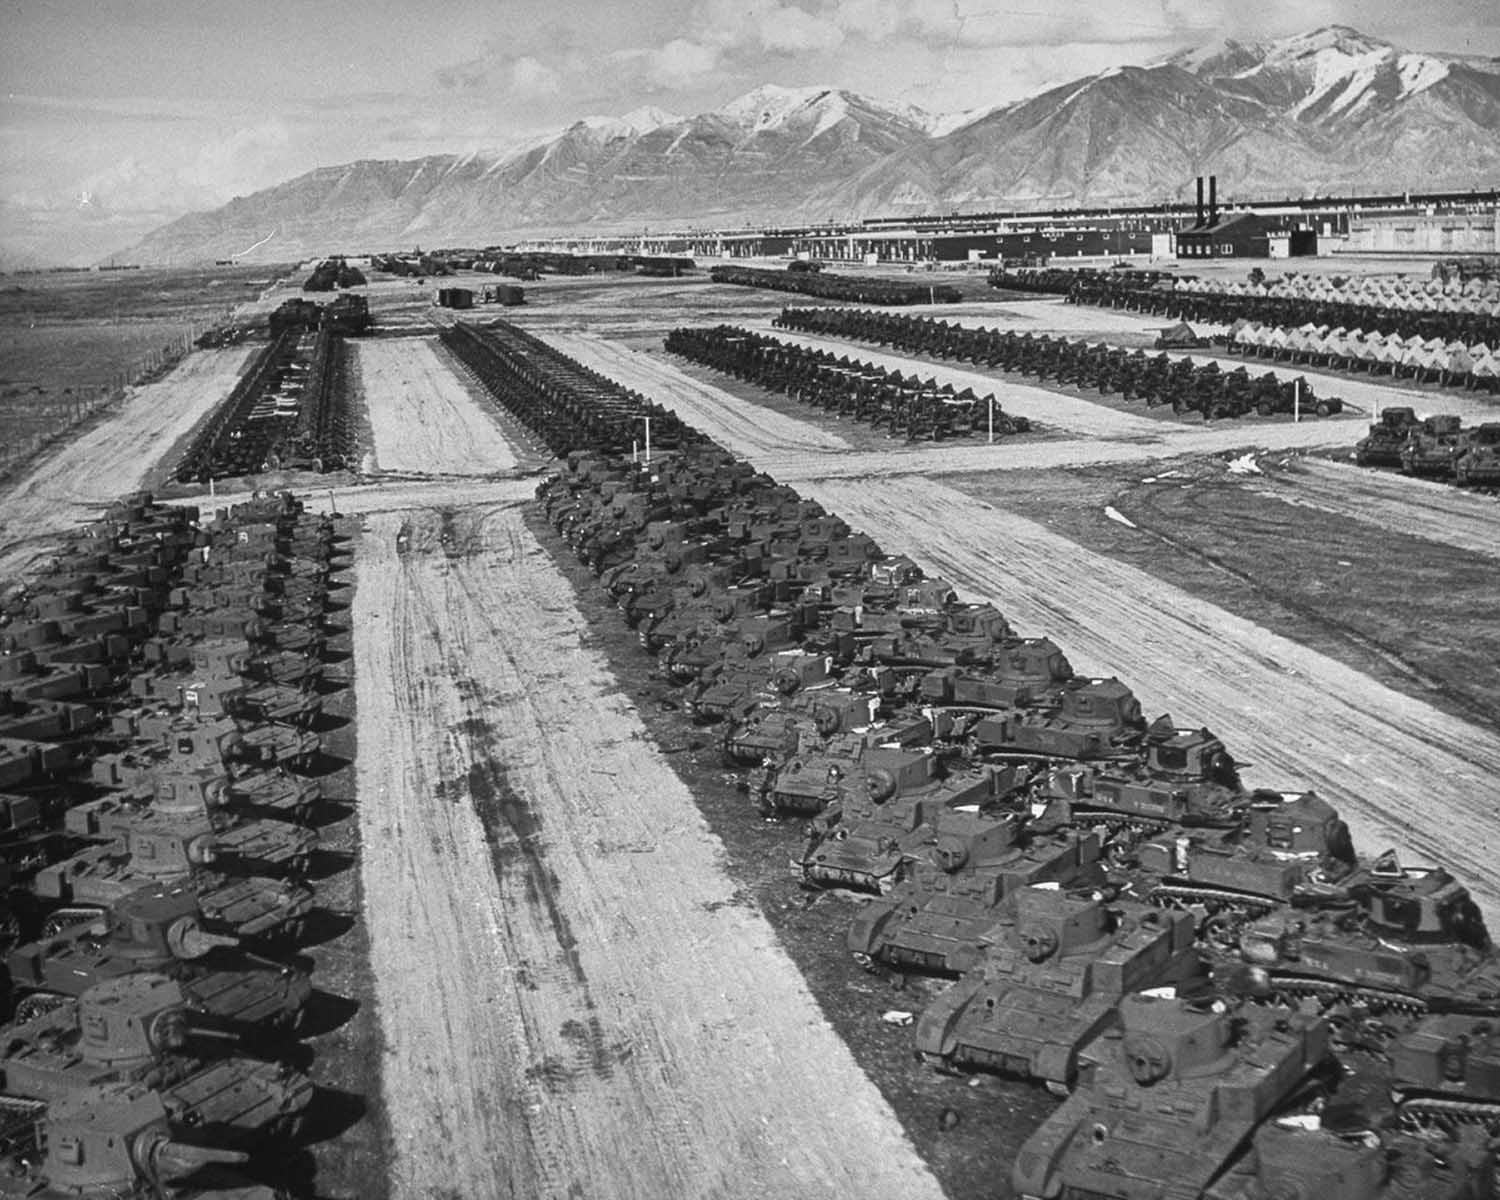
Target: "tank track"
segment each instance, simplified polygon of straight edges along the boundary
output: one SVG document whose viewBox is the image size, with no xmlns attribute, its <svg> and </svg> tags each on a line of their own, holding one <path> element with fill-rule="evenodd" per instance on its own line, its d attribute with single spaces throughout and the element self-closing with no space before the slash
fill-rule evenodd
<svg viewBox="0 0 1500 1200">
<path fill-rule="evenodd" d="M 1403 1100 L 1398 1103 L 1397 1118 L 1402 1128 L 1418 1133 L 1425 1133 L 1437 1129 L 1444 1130 L 1463 1125 L 1483 1128 L 1491 1137 L 1500 1133 L 1500 1101 L 1465 1100 L 1423 1096 Z"/>
<path fill-rule="evenodd" d="M 1247 918 L 1259 917 L 1272 911 L 1278 905 L 1275 900 L 1229 889 L 1162 883 L 1153 888 L 1148 898 L 1151 903 L 1164 907 L 1202 905 L 1215 914 L 1227 910 L 1243 914 Z"/>
</svg>

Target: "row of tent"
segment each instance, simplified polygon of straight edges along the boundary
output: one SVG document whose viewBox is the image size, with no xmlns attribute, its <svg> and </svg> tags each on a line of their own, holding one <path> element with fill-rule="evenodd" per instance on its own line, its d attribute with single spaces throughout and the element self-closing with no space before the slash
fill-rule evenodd
<svg viewBox="0 0 1500 1200">
<path fill-rule="evenodd" d="M 1228 282 L 1195 278 L 1176 281 L 1173 291 L 1188 294 L 1286 298 L 1372 306 L 1400 311 L 1426 311 L 1470 313 L 1493 316 L 1500 315 L 1500 285 L 1494 281 L 1472 280 L 1465 284 L 1383 279 L 1361 279 L 1338 286 L 1326 277 L 1309 278 L 1300 276 L 1259 284 L 1244 282 Z"/>
<path fill-rule="evenodd" d="M 1493 392 L 1500 390 L 1500 354 L 1484 343 L 1466 344 L 1462 341 L 1393 334 L 1308 324 L 1293 329 L 1240 319 L 1228 328 L 1229 349 L 1264 357 L 1337 368 L 1404 375 Z"/>
</svg>

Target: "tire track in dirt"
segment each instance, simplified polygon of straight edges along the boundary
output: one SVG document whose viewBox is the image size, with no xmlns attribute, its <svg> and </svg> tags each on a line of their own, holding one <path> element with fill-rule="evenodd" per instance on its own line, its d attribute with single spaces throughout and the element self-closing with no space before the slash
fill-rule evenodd
<svg viewBox="0 0 1500 1200">
<path fill-rule="evenodd" d="M 102 507 L 142 486 L 165 453 L 232 390 L 255 347 L 192 351 L 160 381 L 132 388 L 123 402 L 97 425 L 49 453 L 0 498 L 0 579 L 14 579 L 27 572 L 36 560 L 52 550 L 60 536 L 80 524 L 95 519 Z"/>
<path fill-rule="evenodd" d="M 518 463 L 512 445 L 487 413 L 487 404 L 478 398 L 478 388 L 465 373 L 455 371 L 439 356 L 436 336 L 349 340 L 351 371 L 359 377 L 373 438 L 375 469 L 400 473 L 430 473 L 488 475 L 514 469 Z"/>
<path fill-rule="evenodd" d="M 940 1191 L 883 1100 L 826 1022 L 762 916 L 737 900 L 719 845 L 588 641 L 571 589 L 511 507 L 372 515 L 360 544 L 355 608 L 362 869 L 380 1016 L 388 1045 L 383 1077 L 394 1140 L 393 1194 L 473 1196 L 744 1197 L 939 1197 Z"/>
<path fill-rule="evenodd" d="M 1289 504 L 1304 505 L 1349 518 L 1382 529 L 1439 542 L 1491 558 L 1500 558 L 1500 499 L 1473 493 L 1446 484 L 1309 456 L 1296 462 L 1290 470 L 1267 474 L 1246 482 L 1256 491 Z"/>
<path fill-rule="evenodd" d="M 750 403 L 689 377 L 673 365 L 595 335 L 538 331 L 537 336 L 589 367 L 630 386 L 677 412 L 687 421 L 701 428 L 711 426 L 723 434 L 724 444 L 748 454 L 776 451 L 815 451 L 821 454 L 849 452 L 849 442 L 816 426 Z"/>
<path fill-rule="evenodd" d="M 1499 824 L 1494 780 L 1500 777 L 1500 737 L 1376 683 L 1365 675 L 1121 563 L 1096 554 L 1037 525 L 930 481 L 892 480 L 877 493 L 850 483 L 807 484 L 800 488 L 880 540 L 888 551 L 909 554 L 971 596 L 994 601 L 1021 631 L 1053 635 L 1083 672 L 1116 674 L 1134 688 L 1151 714 L 1169 710 L 1181 724 L 1207 723 L 1250 765 L 1246 776 L 1257 785 L 1313 788 L 1339 806 L 1364 852 L 1396 846 L 1414 861 L 1449 863 L 1491 917 L 1500 916 Z"/>
</svg>

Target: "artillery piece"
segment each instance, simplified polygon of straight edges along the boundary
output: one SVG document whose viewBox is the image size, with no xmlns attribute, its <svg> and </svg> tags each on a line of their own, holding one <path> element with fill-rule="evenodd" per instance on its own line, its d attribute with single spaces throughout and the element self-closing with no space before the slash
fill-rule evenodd
<svg viewBox="0 0 1500 1200">
<path fill-rule="evenodd" d="M 1179 986 L 1206 975 L 1196 948 L 1192 917 L 1131 902 L 1108 905 L 1096 899 L 1050 888 L 1024 887 L 1015 893 L 1013 903 L 987 935 L 963 979 L 931 1002 L 918 1021 L 915 1046 L 919 1057 L 943 1069 L 966 1067 L 1036 1078 L 1063 1092 L 1074 1082 L 1080 1050 L 1117 1019 L 1117 1006 L 1126 995 L 1148 989 Z"/>
<path fill-rule="evenodd" d="M 1327 1023 L 1287 1009 L 1246 1006 L 1233 1011 L 1177 1000 L 1129 994 L 1119 1002 L 1119 1023 L 1081 1052 L 1077 1088 L 1023 1145 L 1013 1168 L 1012 1185 L 1021 1197 L 1049 1200 L 1062 1196 L 1107 1200 L 1202 1197 L 1245 1148 L 1258 1125 L 1289 1100 L 1329 1053 Z"/>
</svg>

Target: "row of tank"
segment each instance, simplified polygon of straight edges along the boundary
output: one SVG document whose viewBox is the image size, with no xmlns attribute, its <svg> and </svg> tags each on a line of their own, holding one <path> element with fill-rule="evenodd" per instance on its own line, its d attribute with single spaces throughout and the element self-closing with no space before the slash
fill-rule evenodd
<svg viewBox="0 0 1500 1200">
<path fill-rule="evenodd" d="M 158 504 L 146 493 L 125 498 L 66 544 L 43 569 L 5 593 L 0 628 L 0 686 L 7 771 L 0 778 L 0 952 L 0 1196 L 273 1197 L 283 1191 L 255 1180 L 295 1172 L 301 1132 L 317 1103 L 304 1036 L 329 1004 L 319 1000 L 301 950 L 324 935 L 332 916 L 318 907 L 312 879 L 330 863 L 317 849 L 324 761 L 319 724 L 326 697 L 342 687 L 328 644 L 345 603 L 347 548 L 338 520 L 310 515 L 286 493 L 254 499 L 201 520 L 196 508 Z"/>
<path fill-rule="evenodd" d="M 1020 1194 L 1048 1197 L 1476 1197 L 1488 1195 L 1494 1166 L 1487 1139 L 1500 1131 L 1500 960 L 1468 891 L 1441 866 L 1418 869 L 1357 853 L 1337 812 L 1314 793 L 1247 790 L 1226 745 L 1210 731 L 1147 718 L 1121 680 L 1080 678 L 1050 639 L 1019 636 L 993 606 L 961 602 L 951 587 L 716 447 L 702 445 L 639 466 L 620 456 L 576 453 L 538 491 L 547 519 L 606 588 L 694 722 L 719 727 L 725 760 L 741 770 L 750 801 L 800 834 L 796 871 L 804 887 L 846 889 L 870 895 L 847 934 L 849 952 L 871 969 L 953 979 L 915 1020 L 914 1053 L 946 1072 L 991 1072 L 1034 1079 L 1069 1097 L 1021 1148 L 1011 1181 Z"/>
<path fill-rule="evenodd" d="M 827 299 L 865 304 L 900 305 L 956 303 L 963 299 L 960 290 L 950 284 L 930 284 L 908 279 L 851 275 L 843 273 L 824 273 L 805 262 L 795 262 L 786 269 L 781 270 L 721 264 L 710 269 L 710 280 L 717 283 L 790 292 Z"/>
<path fill-rule="evenodd" d="M 1361 465 L 1399 467 L 1404 473 L 1449 479 L 1462 486 L 1500 487 L 1500 422 L 1489 422 L 1465 429 L 1459 416 L 1444 413 L 1419 419 L 1414 409 L 1407 406 L 1391 406 L 1382 410 L 1366 436 L 1355 445 L 1355 461 Z"/>
<path fill-rule="evenodd" d="M 985 433 L 1005 435 L 1030 431 L 1028 419 L 1007 414 L 991 394 L 980 398 L 968 387 L 959 392 L 951 385 L 912 377 L 826 350 L 808 347 L 727 325 L 708 328 L 676 328 L 665 337 L 665 348 L 671 353 L 840 416 L 847 416 L 908 440 L 939 440 Z"/>
<path fill-rule="evenodd" d="M 1103 343 L 965 325 L 929 318 L 845 308 L 787 308 L 772 322 L 775 326 L 812 334 L 860 340 L 906 352 L 956 360 L 1063 385 L 1097 390 L 1101 394 L 1118 394 L 1125 400 L 1142 399 L 1148 407 L 1167 404 L 1175 413 L 1199 412 L 1207 419 L 1300 412 L 1324 417 L 1343 410 L 1340 398 L 1317 395 L 1306 379 L 1284 380 L 1269 372 L 1254 378 L 1243 366 L 1224 372 L 1217 363 L 1161 353 L 1153 355 Z"/>
</svg>

